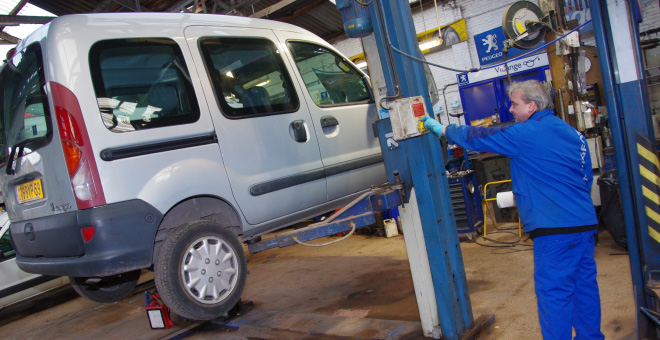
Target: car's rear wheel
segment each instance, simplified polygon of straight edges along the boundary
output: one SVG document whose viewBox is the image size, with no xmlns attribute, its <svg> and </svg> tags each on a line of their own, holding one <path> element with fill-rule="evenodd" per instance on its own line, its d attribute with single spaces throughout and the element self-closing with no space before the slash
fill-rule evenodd
<svg viewBox="0 0 660 340">
<path fill-rule="evenodd" d="M 195 221 L 183 225 L 171 231 L 161 245 L 154 267 L 154 277 L 157 289 L 164 302 L 177 314 L 188 319 L 201 320 L 209 320 L 224 316 L 239 300 L 245 285 L 247 269 L 245 254 L 237 237 L 228 229 L 217 223 L 210 221 Z"/>
<path fill-rule="evenodd" d="M 70 281 L 75 291 L 80 295 L 90 300 L 101 303 L 110 303 L 120 301 L 130 294 L 136 286 L 140 276 L 141 270 L 135 270 L 130 272 L 120 274 L 107 277 L 70 277 Z"/>
</svg>

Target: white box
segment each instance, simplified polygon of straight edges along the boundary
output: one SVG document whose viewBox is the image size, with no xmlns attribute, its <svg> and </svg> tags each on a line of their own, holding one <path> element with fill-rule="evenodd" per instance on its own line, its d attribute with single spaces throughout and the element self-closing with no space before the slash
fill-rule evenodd
<svg viewBox="0 0 660 340">
<path fill-rule="evenodd" d="M 403 98 L 395 100 L 392 104 L 392 108 L 389 112 L 394 138 L 397 141 L 402 140 L 421 135 L 419 120 L 420 117 L 426 115 L 428 111 L 426 110 L 425 101 L 422 96 L 417 96 L 415 97 Z"/>
<path fill-rule="evenodd" d="M 597 137 L 587 139 L 591 160 L 592 165 L 592 169 L 601 168 L 604 163 L 604 159 L 602 141 L 601 135 Z"/>
</svg>

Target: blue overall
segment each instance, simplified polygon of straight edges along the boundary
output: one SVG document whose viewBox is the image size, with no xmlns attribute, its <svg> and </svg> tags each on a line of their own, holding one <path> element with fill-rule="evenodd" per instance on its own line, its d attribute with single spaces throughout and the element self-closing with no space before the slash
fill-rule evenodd
<svg viewBox="0 0 660 340">
<path fill-rule="evenodd" d="M 455 144 L 470 150 L 498 153 L 510 158 L 512 185 L 517 207 L 525 233 L 542 234 L 534 239 L 535 284 L 541 328 L 544 339 L 571 339 L 573 327 L 576 332 L 576 339 L 605 339 L 599 328 L 601 320 L 599 291 L 596 279 L 596 265 L 594 259 L 594 230 L 574 232 L 598 224 L 590 193 L 593 177 L 589 152 L 585 137 L 565 122 L 555 116 L 551 110 L 543 110 L 533 114 L 527 121 L 506 126 L 492 128 L 448 125 L 445 134 L 450 144 Z M 544 230 L 535 230 L 541 228 L 553 228 Z M 542 232 L 553 230 L 550 234 Z"/>
</svg>

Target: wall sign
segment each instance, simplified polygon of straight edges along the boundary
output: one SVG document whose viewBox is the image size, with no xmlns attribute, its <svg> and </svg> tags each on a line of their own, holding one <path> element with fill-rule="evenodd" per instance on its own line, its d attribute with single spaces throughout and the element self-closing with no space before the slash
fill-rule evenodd
<svg viewBox="0 0 660 340">
<path fill-rule="evenodd" d="M 495 78 L 501 76 L 506 75 L 507 71 L 507 67 L 510 74 L 516 73 L 544 66 L 549 65 L 548 57 L 546 53 L 542 53 L 520 59 L 506 64 L 506 67 L 503 65 L 482 70 L 478 72 L 457 74 L 457 81 L 460 86 Z"/>
<path fill-rule="evenodd" d="M 486 65 L 503 60 L 503 43 L 506 39 L 501 26 L 476 35 L 474 37 L 475 44 L 479 58 L 480 65 Z M 525 52 L 525 50 L 514 48 L 510 48 L 507 53 L 507 59 L 509 59 Z"/>
</svg>

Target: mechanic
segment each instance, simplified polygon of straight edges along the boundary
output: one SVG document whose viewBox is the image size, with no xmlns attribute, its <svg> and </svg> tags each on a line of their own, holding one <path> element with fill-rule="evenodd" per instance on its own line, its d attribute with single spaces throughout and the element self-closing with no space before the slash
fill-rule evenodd
<svg viewBox="0 0 660 340">
<path fill-rule="evenodd" d="M 510 111 L 516 120 L 514 124 L 502 127 L 444 126 L 426 115 L 422 119 L 426 129 L 438 135 L 445 135 L 449 143 L 471 150 L 497 153 L 509 157 L 513 191 L 524 230 L 534 241 L 534 275 L 539 319 L 544 340 L 571 339 L 573 327 L 576 333 L 576 339 L 605 339 L 600 329 L 601 314 L 596 265 L 594 258 L 594 239 L 597 227 L 597 219 L 590 193 L 593 177 L 589 152 L 585 137 L 552 113 L 552 99 L 542 84 L 534 80 L 513 83 L 508 89 L 508 95 L 511 101 Z"/>
</svg>

